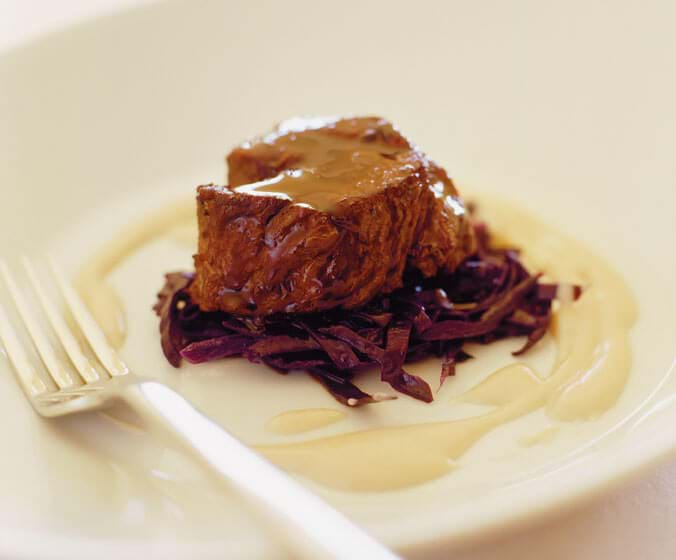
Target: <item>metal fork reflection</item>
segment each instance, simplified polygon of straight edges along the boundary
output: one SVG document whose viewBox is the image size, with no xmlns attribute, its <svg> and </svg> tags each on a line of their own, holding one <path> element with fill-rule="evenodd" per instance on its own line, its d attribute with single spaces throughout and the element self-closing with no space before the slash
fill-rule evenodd
<svg viewBox="0 0 676 560">
<path fill-rule="evenodd" d="M 35 268 L 28 259 L 22 258 L 23 268 L 28 281 L 25 286 L 32 291 L 51 330 L 51 337 L 26 297 L 24 284 L 19 284 L 5 262 L 0 262 L 0 275 L 43 367 L 32 359 L 5 309 L 0 303 L 0 338 L 25 393 L 33 407 L 43 417 L 54 417 L 104 408 L 120 400 L 125 401 L 152 425 L 174 438 L 202 462 L 231 483 L 235 488 L 261 506 L 261 510 L 279 526 L 284 526 L 287 539 L 295 548 L 295 554 L 315 558 L 347 558 L 394 559 L 398 557 L 315 495 L 234 437 L 191 405 L 188 401 L 164 384 L 144 379 L 134 374 L 112 348 L 63 272 L 52 260 L 49 264 L 50 275 L 78 330 L 71 329 L 65 316 L 50 297 Z"/>
</svg>

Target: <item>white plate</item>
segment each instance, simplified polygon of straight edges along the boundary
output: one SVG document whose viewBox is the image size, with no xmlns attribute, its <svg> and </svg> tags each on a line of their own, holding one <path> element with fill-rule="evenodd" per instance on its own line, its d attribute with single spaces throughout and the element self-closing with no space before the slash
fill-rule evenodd
<svg viewBox="0 0 676 560">
<path fill-rule="evenodd" d="M 223 180 L 223 155 L 235 143 L 294 113 L 380 113 L 392 119 L 462 184 L 501 194 L 590 245 L 622 272 L 638 299 L 640 317 L 632 332 L 634 359 L 631 379 L 618 405 L 597 421 L 567 425 L 552 443 L 515 451 L 514 440 L 539 426 L 542 418 L 527 416 L 484 439 L 463 458 L 462 468 L 440 480 L 407 490 L 377 494 L 350 494 L 316 488 L 332 502 L 389 543 L 419 558 L 444 557 L 451 546 L 523 520 L 532 520 L 609 486 L 675 448 L 676 382 L 670 375 L 676 338 L 674 194 L 676 127 L 676 80 L 670 67 L 676 43 L 671 33 L 673 6 L 616 4 L 612 13 L 580 1 L 551 8 L 539 3 L 375 4 L 344 2 L 332 5 L 286 2 L 253 9 L 247 5 L 165 3 L 105 19 L 49 37 L 0 58 L 0 168 L 2 253 L 11 259 L 21 252 L 55 251 L 70 269 L 128 223 L 203 182 Z M 3 359 L 0 363 L 0 402 L 5 420 L 3 459 L 0 463 L 0 554 L 13 557 L 85 558 L 155 553 L 175 557 L 274 557 L 281 552 L 234 499 L 181 456 L 145 436 L 97 416 L 50 423 L 39 420 L 28 407 Z M 190 250 L 156 245 L 127 262 L 112 276 L 130 312 L 131 335 L 123 353 L 134 368 L 148 375 L 170 379 L 213 416 L 249 442 L 274 441 L 264 428 L 266 420 L 283 409 L 337 405 L 317 387 L 299 376 L 283 378 L 242 362 L 173 371 L 164 363 L 157 344 L 156 321 L 149 309 L 163 269 L 184 265 Z M 462 367 L 431 407 L 400 398 L 396 406 L 411 421 L 453 412 L 449 398 L 486 372 L 495 355 Z M 351 412 L 347 421 L 324 429 L 322 435 L 387 421 L 376 410 L 370 417 Z"/>
</svg>

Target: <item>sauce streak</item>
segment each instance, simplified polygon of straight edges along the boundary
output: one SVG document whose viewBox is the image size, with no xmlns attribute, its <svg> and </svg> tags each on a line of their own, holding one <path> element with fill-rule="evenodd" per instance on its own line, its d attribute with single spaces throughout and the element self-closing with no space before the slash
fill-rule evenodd
<svg viewBox="0 0 676 560">
<path fill-rule="evenodd" d="M 196 245 L 197 229 L 193 198 L 173 203 L 142 219 L 118 234 L 114 240 L 106 245 L 83 265 L 75 279 L 75 286 L 93 317 L 102 329 L 111 345 L 119 349 L 125 341 L 127 330 L 124 308 L 117 294 L 106 282 L 106 277 L 128 256 L 152 240 L 165 235 L 182 243 L 187 243 L 191 231 Z"/>
<path fill-rule="evenodd" d="M 339 421 L 347 416 L 345 412 L 333 409 L 323 408 L 315 408 L 311 409 L 293 410 L 281 413 L 269 420 L 266 427 L 271 432 L 281 435 L 289 435 L 302 433 L 321 428 L 330 425 Z"/>
<path fill-rule="evenodd" d="M 541 382 L 540 378 L 526 365 L 519 363 L 500 368 L 483 381 L 460 396 L 458 400 L 476 404 L 498 406 L 506 405 L 533 388 L 537 387 Z"/>
<path fill-rule="evenodd" d="M 281 445 L 262 446 L 258 449 L 271 460 L 284 468 L 334 488 L 353 491 L 385 491 L 422 483 L 443 475 L 455 467 L 454 461 L 485 435 L 498 426 L 543 407 L 551 417 L 567 421 L 591 419 L 600 415 L 617 401 L 627 380 L 631 363 L 628 334 L 635 319 L 635 310 L 633 296 L 617 273 L 582 245 L 557 233 L 525 213 L 490 199 L 480 199 L 479 207 L 489 223 L 512 244 L 521 248 L 534 270 L 542 270 L 556 280 L 582 282 L 586 288 L 580 300 L 564 302 L 556 313 L 553 331 L 558 347 L 556 360 L 550 375 L 540 383 L 534 383 L 519 396 L 487 414 L 462 420 L 383 428 Z M 509 392 L 510 375 L 501 374 L 491 382 Z M 500 389 L 494 386 L 491 395 Z"/>
<path fill-rule="evenodd" d="M 554 439 L 558 433 L 560 428 L 554 425 L 549 425 L 541 431 L 521 437 L 519 440 L 520 444 L 525 447 L 531 447 L 536 445 L 548 443 Z"/>
</svg>

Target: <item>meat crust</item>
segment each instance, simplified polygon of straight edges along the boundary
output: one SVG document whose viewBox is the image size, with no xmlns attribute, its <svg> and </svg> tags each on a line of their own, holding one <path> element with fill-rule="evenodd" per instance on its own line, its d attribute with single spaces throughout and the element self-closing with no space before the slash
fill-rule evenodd
<svg viewBox="0 0 676 560">
<path fill-rule="evenodd" d="M 205 311 L 219 310 L 249 315 L 265 315 L 278 312 L 295 313 L 315 312 L 338 307 L 349 309 L 360 307 L 380 293 L 387 293 L 401 287 L 405 268 L 416 268 L 426 277 L 452 272 L 475 248 L 473 232 L 457 191 L 443 169 L 435 165 L 384 119 L 369 117 L 334 120 L 296 119 L 282 123 L 274 133 L 234 149 L 228 156 L 228 186 L 205 185 L 198 187 L 197 204 L 199 231 L 198 253 L 194 256 L 196 275 L 190 289 L 193 300 Z"/>
</svg>

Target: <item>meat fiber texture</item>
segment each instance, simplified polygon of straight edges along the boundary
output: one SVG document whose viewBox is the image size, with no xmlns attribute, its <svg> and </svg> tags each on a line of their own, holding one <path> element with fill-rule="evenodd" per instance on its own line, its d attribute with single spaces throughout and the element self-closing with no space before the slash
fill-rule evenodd
<svg viewBox="0 0 676 560">
<path fill-rule="evenodd" d="M 336 120 L 287 122 L 267 137 L 243 144 L 227 156 L 229 170 L 227 186 L 206 185 L 198 187 L 197 204 L 199 231 L 198 252 L 195 256 L 195 277 L 190 287 L 190 297 L 204 311 L 223 311 L 245 315 L 261 316 L 276 313 L 311 313 L 334 308 L 351 309 L 361 307 L 378 295 L 392 292 L 403 285 L 404 271 L 414 268 L 425 277 L 452 273 L 475 249 L 473 230 L 457 191 L 445 171 L 431 161 L 384 119 L 372 117 Z M 375 146 L 382 147 L 382 163 L 366 170 L 369 188 L 363 194 L 338 197 L 329 211 L 299 202 L 291 197 L 262 192 L 244 192 L 237 187 L 276 177 L 281 173 L 309 168 L 311 158 L 303 146 L 309 137 L 324 138 L 340 146 L 342 141 L 358 152 L 361 144 L 373 151 Z"/>
</svg>

